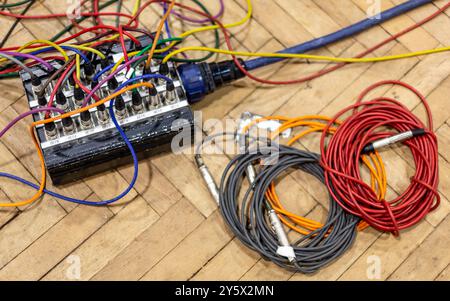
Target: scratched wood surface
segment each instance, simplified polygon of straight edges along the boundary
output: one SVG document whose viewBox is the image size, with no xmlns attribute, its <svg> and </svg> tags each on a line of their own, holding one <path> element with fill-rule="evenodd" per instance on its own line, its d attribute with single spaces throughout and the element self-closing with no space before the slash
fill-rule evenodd
<svg viewBox="0 0 450 301">
<path fill-rule="evenodd" d="M 415 227 L 406 231 L 398 238 L 369 229 L 358 234 L 356 242 L 343 257 L 314 275 L 307 276 L 282 270 L 244 247 L 228 230 L 195 167 L 191 155 L 168 154 L 140 162 L 140 176 L 137 184 L 129 195 L 116 206 L 97 208 L 73 205 L 46 196 L 38 203 L 25 208 L 0 210 L 0 279 L 5 280 L 108 280 L 367 280 L 373 277 L 384 280 L 450 280 L 450 203 L 450 111 L 448 107 L 450 91 L 450 53 L 385 63 L 352 65 L 306 84 L 276 87 L 260 86 L 246 79 L 217 92 L 194 109 L 202 110 L 204 119 L 213 118 L 220 122 L 228 118 L 238 118 L 243 111 L 294 116 L 319 113 L 331 115 L 354 101 L 359 92 L 370 84 L 380 80 L 399 79 L 415 86 L 429 98 L 440 144 L 440 182 L 441 206 Z M 231 29 L 236 49 L 255 51 L 273 51 L 332 32 L 366 17 L 369 0 L 254 0 L 255 10 L 253 20 L 246 27 Z M 39 179 L 39 166 L 32 142 L 25 133 L 29 119 L 17 124 L 0 142 L 0 170 L 17 174 L 31 181 Z M 318 55 L 351 56 L 429 15 L 448 1 L 440 0 L 376 27 L 363 34 L 319 50 Z M 294 173 L 280 184 L 288 206 L 307 216 L 323 220 L 327 205 L 325 189 L 309 177 Z M 450 10 L 421 28 L 378 50 L 375 55 L 386 55 L 450 45 Z M 71 196 L 96 200 L 112 197 L 122 190 L 131 179 L 132 167 L 127 166 L 55 190 Z M 388 173 L 391 196 L 402 192 L 414 170 L 411 155 L 403 149 L 384 152 Z M 0 128 L 20 113 L 28 110 L 20 80 L 12 79 L 0 81 Z M 50 37 L 62 29 L 67 20 L 21 21 L 7 45 L 19 45 L 34 39 Z M 274 78 L 296 78 L 324 68 L 323 64 L 282 64 L 255 72 L 260 76 Z M 0 180 L 0 199 L 12 202 L 30 196 L 33 191 L 10 181 Z M 420 116 L 424 118 L 424 110 L 413 96 L 401 89 L 391 88 L 377 92 L 399 99 Z M 28 14 L 65 12 L 67 8 L 65 0 L 40 0 Z M 245 2 L 241 0 L 226 0 L 225 22 L 236 21 L 245 15 Z M 154 28 L 161 13 L 159 7 L 146 9 L 141 18 L 143 26 Z M 213 173 L 218 178 L 227 159 L 222 155 L 206 158 Z M 189 39 L 190 45 L 212 45 L 213 39 L 211 33 L 203 33 Z M 310 136 L 299 147 L 318 151 L 318 136 Z M 0 38 L 12 23 L 12 19 L 0 18 Z M 191 27 L 173 19 L 172 26 L 178 33 Z M 386 9 L 405 0 L 381 0 L 382 8 Z M 204 2 L 211 11 L 218 11 L 218 1 L 209 0 Z M 124 10 L 131 11 L 134 1 L 125 1 Z M 379 273 L 371 273 L 377 261 L 380 265 Z M 72 269 L 78 262 L 81 268 L 78 273 Z"/>
</svg>

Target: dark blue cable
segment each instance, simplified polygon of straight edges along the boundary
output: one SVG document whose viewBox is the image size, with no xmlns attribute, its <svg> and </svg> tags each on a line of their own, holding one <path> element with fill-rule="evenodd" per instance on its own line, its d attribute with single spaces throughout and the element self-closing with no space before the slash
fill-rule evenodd
<svg viewBox="0 0 450 301">
<path fill-rule="evenodd" d="M 94 79 L 92 80 L 97 82 L 100 76 L 104 74 L 106 72 L 112 69 L 115 65 L 115 63 L 112 64 L 101 70 L 96 73 L 93 78 Z"/>
<path fill-rule="evenodd" d="M 65 196 L 49 190 L 44 189 L 44 193 L 48 194 L 54 197 L 65 201 L 84 205 L 99 206 L 110 204 L 115 202 L 121 199 L 129 193 L 134 186 L 136 182 L 138 175 L 138 161 L 137 156 L 133 147 L 123 130 L 120 126 L 115 116 L 113 106 L 114 100 L 111 100 L 109 110 L 111 118 L 118 131 L 124 140 L 133 158 L 134 167 L 134 171 L 133 178 L 128 187 L 119 195 L 109 200 L 98 202 L 92 202 L 84 200 L 81 200 Z M 39 189 L 39 186 L 24 179 L 14 175 L 6 173 L 0 172 L 0 177 L 8 178 L 29 186 L 35 189 Z"/>
<path fill-rule="evenodd" d="M 370 28 L 382 23 L 395 17 L 403 14 L 416 8 L 432 2 L 434 0 L 411 0 L 407 2 L 394 7 L 383 12 L 378 16 L 373 18 L 369 18 L 347 27 L 329 35 L 306 42 L 281 51 L 279 53 L 305 53 L 328 45 L 355 35 Z M 262 57 L 245 61 L 245 66 L 248 71 L 252 70 L 282 61 L 284 58 L 264 58 Z"/>
</svg>

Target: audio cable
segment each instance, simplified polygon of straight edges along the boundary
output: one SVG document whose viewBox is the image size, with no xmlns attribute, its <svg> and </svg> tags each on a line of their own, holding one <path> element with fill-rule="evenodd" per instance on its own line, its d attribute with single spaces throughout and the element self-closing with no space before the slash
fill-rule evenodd
<svg viewBox="0 0 450 301">
<path fill-rule="evenodd" d="M 291 243 L 288 234 L 279 217 L 278 208 L 274 208 L 272 201 L 268 198 L 268 192 L 272 184 L 281 174 L 290 170 L 300 170 L 315 176 L 319 181 L 324 182 L 324 173 L 319 162 L 319 155 L 287 146 L 279 145 L 270 140 L 246 135 L 246 149 L 239 148 L 243 152 L 232 159 L 224 169 L 219 188 L 201 155 L 202 148 L 208 144 L 214 142 L 216 137 L 223 136 L 237 138 L 236 133 L 220 133 L 207 136 L 202 143 L 197 145 L 195 161 L 208 189 L 219 206 L 226 223 L 241 242 L 251 249 L 257 252 L 264 258 L 284 268 L 305 273 L 312 273 L 336 259 L 351 246 L 356 236 L 356 230 L 360 219 L 347 213 L 330 196 L 327 219 L 324 224 L 316 222 L 307 233 L 302 233 L 302 237 Z M 250 183 L 250 187 L 245 191 L 242 187 L 245 177 Z M 260 166 L 260 170 L 256 172 L 255 165 Z M 249 146 L 256 144 L 256 147 Z"/>
<path fill-rule="evenodd" d="M 286 146 L 291 146 L 309 134 L 316 132 L 323 132 L 331 118 L 325 116 L 315 115 L 303 116 L 292 118 L 281 116 L 266 116 L 255 119 L 246 126 L 242 131 L 246 133 L 252 130 L 252 128 L 263 122 L 270 120 L 275 120 L 282 123 L 279 127 L 271 133 L 269 137 L 273 140 L 278 138 L 286 130 L 299 128 L 303 129 L 300 133 L 296 134 L 286 142 Z M 275 184 L 271 183 L 266 196 L 271 205 L 278 215 L 282 223 L 291 229 L 303 235 L 307 235 L 312 231 L 324 226 L 321 223 L 299 215 L 286 209 L 282 201 L 277 194 Z M 370 175 L 371 189 L 375 191 L 380 198 L 384 198 L 387 190 L 387 179 L 383 161 L 379 153 L 375 151 L 374 152 L 360 156 L 365 168 L 369 171 Z M 338 120 L 333 126 L 328 129 L 328 134 L 333 134 L 340 123 Z M 369 225 L 362 220 L 358 226 L 358 230 L 363 230 Z"/>
<path fill-rule="evenodd" d="M 251 147 L 244 153 L 233 158 L 226 167 L 222 176 L 218 192 L 221 212 L 228 226 L 240 241 L 249 248 L 259 253 L 264 259 L 269 260 L 284 268 L 303 273 L 313 273 L 333 261 L 345 252 L 352 244 L 356 236 L 356 230 L 359 219 L 343 210 L 334 199 L 330 198 L 327 219 L 322 226 L 291 243 L 277 215 L 267 198 L 267 191 L 272 183 L 283 173 L 291 169 L 299 170 L 312 175 L 324 183 L 324 172 L 319 163 L 319 155 L 290 147 L 273 144 L 269 146 L 259 146 L 253 149 Z M 248 167 L 265 160 L 266 164 L 261 166 L 261 171 L 257 173 L 247 191 L 242 191 L 242 183 L 248 171 Z M 238 197 L 242 192 L 243 198 Z"/>
<path fill-rule="evenodd" d="M 183 53 L 183 51 L 194 50 L 228 54 L 232 56 L 233 60 L 209 64 L 184 64 L 177 67 L 185 86 L 189 102 L 194 103 L 201 101 L 206 95 L 211 93 L 221 86 L 242 78 L 247 77 L 259 83 L 275 85 L 297 84 L 314 79 L 341 68 L 350 62 L 355 63 L 381 61 L 407 58 L 422 54 L 430 54 L 450 50 L 450 47 L 422 51 L 414 53 L 407 53 L 399 55 L 371 58 L 363 58 L 369 54 L 437 17 L 450 7 L 450 3 L 444 5 L 431 15 L 381 42 L 352 58 L 339 58 L 308 55 L 303 53 L 326 46 L 330 43 L 336 42 L 368 29 L 406 12 L 432 2 L 428 0 L 411 0 L 381 13 L 379 18 L 369 18 L 333 33 L 276 53 L 261 53 L 235 52 L 230 39 L 230 35 L 226 28 L 219 20 L 212 18 L 217 25 L 221 29 L 225 39 L 227 50 L 204 47 L 189 47 L 181 48 L 170 53 L 164 59 L 169 60 L 178 53 Z M 277 62 L 286 58 L 303 58 L 339 62 L 341 63 L 296 80 L 277 81 L 258 78 L 249 71 Z M 261 56 L 260 58 L 248 61 L 239 60 L 235 55 L 250 56 Z M 252 11 L 252 2 L 247 0 L 248 12 Z M 179 6 L 201 15 L 199 11 L 179 5 Z"/>
<path fill-rule="evenodd" d="M 322 133 L 321 142 L 321 163 L 325 170 L 326 183 L 331 194 L 346 211 L 363 219 L 371 226 L 382 231 L 391 232 L 395 235 L 399 235 L 400 231 L 413 226 L 423 219 L 427 214 L 437 208 L 440 202 L 440 198 L 437 188 L 439 179 L 438 164 L 438 144 L 433 128 L 432 114 L 426 99 L 420 92 L 411 86 L 400 81 L 382 81 L 367 88 L 359 97 L 357 103 L 342 110 L 332 118 Z M 414 159 L 416 170 L 407 189 L 393 200 L 388 201 L 375 193 L 362 179 L 360 169 L 360 154 L 371 153 L 376 150 L 381 151 L 387 146 L 394 145 L 402 143 L 408 147 Z M 417 96 L 425 108 L 428 121 L 427 126 L 406 107 L 397 100 L 387 97 L 380 97 L 370 100 L 364 100 L 367 94 L 379 87 L 388 85 L 396 85 L 407 89 Z M 353 114 L 344 120 L 330 138 L 326 133 L 336 120 L 341 119 L 347 113 Z"/>
</svg>

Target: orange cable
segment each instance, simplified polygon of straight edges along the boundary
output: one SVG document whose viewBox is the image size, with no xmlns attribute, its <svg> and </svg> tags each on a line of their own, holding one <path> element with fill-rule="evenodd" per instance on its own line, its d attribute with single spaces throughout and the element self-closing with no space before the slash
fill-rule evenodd
<svg viewBox="0 0 450 301">
<path fill-rule="evenodd" d="M 169 5 L 166 12 L 163 16 L 159 24 L 153 41 L 159 41 L 159 39 L 163 29 L 165 21 L 167 20 L 171 13 L 171 12 L 175 5 L 175 0 L 172 0 Z M 145 67 L 147 68 L 149 67 L 154 54 L 157 46 L 157 42 L 154 42 L 149 52 L 149 55 L 146 62 Z"/>
<path fill-rule="evenodd" d="M 243 129 L 244 133 L 248 132 L 251 127 L 261 122 L 269 120 L 274 120 L 283 121 L 282 125 L 269 136 L 272 140 L 283 132 L 288 129 L 299 127 L 309 127 L 309 128 L 293 137 L 287 144 L 290 146 L 305 136 L 311 133 L 323 131 L 327 124 L 319 122 L 323 121 L 327 122 L 331 120 L 329 117 L 314 115 L 309 115 L 296 118 L 290 118 L 282 116 L 268 116 L 253 120 L 252 122 Z M 321 223 L 295 214 L 290 212 L 284 208 L 276 192 L 274 183 L 271 183 L 266 195 L 273 208 L 277 213 L 281 221 L 289 228 L 301 234 L 306 235 L 315 230 L 323 226 Z M 379 198 L 384 200 L 387 188 L 386 174 L 381 156 L 377 153 L 369 156 L 362 156 L 362 160 L 365 166 L 369 169 L 371 177 L 371 185 L 373 190 L 376 191 Z M 358 230 L 360 231 L 368 227 L 367 223 L 361 221 L 358 226 Z M 336 131 L 336 127 L 332 127 L 327 131 L 331 134 Z M 337 127 L 340 123 L 336 122 Z"/>
</svg>

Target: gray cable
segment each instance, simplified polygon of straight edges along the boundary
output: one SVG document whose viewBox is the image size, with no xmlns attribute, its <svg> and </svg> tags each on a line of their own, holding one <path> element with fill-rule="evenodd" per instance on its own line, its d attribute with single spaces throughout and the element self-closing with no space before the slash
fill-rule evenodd
<svg viewBox="0 0 450 301">
<path fill-rule="evenodd" d="M 0 52 L 0 57 L 2 57 L 13 62 L 19 66 L 28 73 L 29 73 L 31 78 L 35 78 L 36 76 L 31 69 L 22 62 L 19 60 L 10 55 L 3 53 Z"/>
<path fill-rule="evenodd" d="M 262 257 L 284 268 L 305 273 L 313 273 L 342 255 L 352 244 L 356 236 L 356 229 L 359 219 L 345 212 L 330 196 L 327 220 L 323 227 L 303 237 L 292 244 L 296 256 L 295 261 L 291 262 L 286 258 L 277 254 L 278 241 L 267 218 L 267 201 L 265 194 L 272 182 L 278 178 L 280 174 L 290 169 L 298 169 L 314 176 L 322 182 L 325 181 L 324 172 L 319 163 L 319 155 L 289 147 L 273 144 L 269 146 L 261 146 L 257 149 L 250 149 L 245 153 L 237 156 L 229 162 L 222 176 L 219 190 L 220 210 L 226 222 L 238 239 L 248 247 L 259 253 Z M 263 166 L 257 176 L 254 183 L 245 193 L 242 199 L 238 198 L 241 192 L 241 186 L 248 165 L 258 163 L 269 158 L 270 154 L 275 152 L 278 156 L 278 161 L 271 165 Z"/>
</svg>

